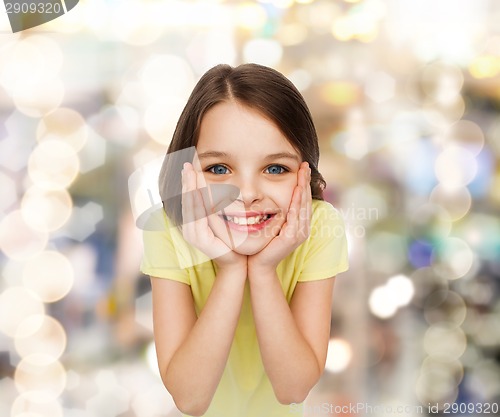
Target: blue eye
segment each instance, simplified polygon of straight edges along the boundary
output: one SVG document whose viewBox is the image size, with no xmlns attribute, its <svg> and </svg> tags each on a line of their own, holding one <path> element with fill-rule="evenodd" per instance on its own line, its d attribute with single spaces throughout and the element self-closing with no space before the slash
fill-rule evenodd
<svg viewBox="0 0 500 417">
<path fill-rule="evenodd" d="M 282 174 L 289 171 L 286 168 L 280 165 L 272 165 L 265 169 L 270 174 L 276 175 L 278 174 Z"/>
<path fill-rule="evenodd" d="M 209 168 L 208 167 L 208 171 L 214 174 L 219 175 L 227 174 L 228 173 L 228 169 L 224 166 L 219 164 L 215 165 L 214 165 Z"/>
</svg>

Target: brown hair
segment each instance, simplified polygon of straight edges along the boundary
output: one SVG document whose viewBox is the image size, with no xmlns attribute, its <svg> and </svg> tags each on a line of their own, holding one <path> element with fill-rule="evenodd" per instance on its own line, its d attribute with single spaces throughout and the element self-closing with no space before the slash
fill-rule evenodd
<svg viewBox="0 0 500 417">
<path fill-rule="evenodd" d="M 186 149 L 182 158 L 165 158 L 160 174 L 159 181 L 160 194 L 167 214 L 177 225 L 182 224 L 181 201 L 181 186 L 180 171 L 184 162 L 192 162 L 203 116 L 212 107 L 221 102 L 233 100 L 259 111 L 267 118 L 274 122 L 301 156 L 303 160 L 308 162 L 311 169 L 311 190 L 313 199 L 323 200 L 323 193 L 326 183 L 318 170 L 319 150 L 317 134 L 308 108 L 301 94 L 289 80 L 276 70 L 257 64 L 245 64 L 235 67 L 222 64 L 214 67 L 206 72 L 195 86 L 179 119 L 166 155 Z"/>
</svg>

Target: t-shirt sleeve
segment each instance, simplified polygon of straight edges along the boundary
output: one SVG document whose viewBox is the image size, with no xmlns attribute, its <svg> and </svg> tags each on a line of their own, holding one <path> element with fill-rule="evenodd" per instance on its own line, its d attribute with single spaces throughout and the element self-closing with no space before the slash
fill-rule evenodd
<svg viewBox="0 0 500 417">
<path fill-rule="evenodd" d="M 169 279 L 181 282 L 190 285 L 189 273 L 188 269 L 182 267 L 180 259 L 179 248 L 174 244 L 176 229 L 170 224 L 164 211 L 161 208 L 154 216 L 154 222 L 149 223 L 155 226 L 143 231 L 143 240 L 144 250 L 140 270 L 145 274 L 154 277 Z"/>
<path fill-rule="evenodd" d="M 311 221 L 311 228 L 310 235 L 306 243 L 302 270 L 298 279 L 300 282 L 324 279 L 334 276 L 348 269 L 348 260 L 347 243 L 344 222 L 339 211 L 334 208 L 330 203 L 322 202 L 316 202 Z"/>
</svg>

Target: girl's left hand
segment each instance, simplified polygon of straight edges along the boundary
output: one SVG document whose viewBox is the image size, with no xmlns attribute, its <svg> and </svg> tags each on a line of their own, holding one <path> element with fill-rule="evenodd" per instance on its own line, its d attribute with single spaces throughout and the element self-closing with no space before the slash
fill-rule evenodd
<svg viewBox="0 0 500 417">
<path fill-rule="evenodd" d="M 303 162 L 298 172 L 298 183 L 294 190 L 286 219 L 278 235 L 272 239 L 268 245 L 262 250 L 254 255 L 248 257 L 248 269 L 250 277 L 256 271 L 262 272 L 271 270 L 274 271 L 281 260 L 287 256 L 308 238 L 310 231 L 311 208 L 312 200 L 310 183 L 311 175 L 311 171 L 307 162 Z"/>
</svg>

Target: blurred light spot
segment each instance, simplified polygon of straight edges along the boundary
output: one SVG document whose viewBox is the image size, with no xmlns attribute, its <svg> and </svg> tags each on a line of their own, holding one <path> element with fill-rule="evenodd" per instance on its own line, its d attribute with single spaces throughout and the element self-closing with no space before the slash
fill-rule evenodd
<svg viewBox="0 0 500 417">
<path fill-rule="evenodd" d="M 22 215 L 21 211 L 15 209 L 0 220 L 0 249 L 10 258 L 18 260 L 26 260 L 36 255 L 44 249 L 48 241 L 48 234 L 35 230 L 27 224 Z"/>
<path fill-rule="evenodd" d="M 487 196 L 488 192 L 497 164 L 497 162 L 489 147 L 485 147 L 476 157 L 477 165 L 477 172 L 474 178 L 467 186 L 473 198 L 480 199 Z"/>
<path fill-rule="evenodd" d="M 453 190 L 464 186 L 473 180 L 477 172 L 477 162 L 472 153 L 460 146 L 452 145 L 443 150 L 443 152 L 436 158 L 435 169 L 436 176 L 444 188 Z"/>
<path fill-rule="evenodd" d="M 449 287 L 449 280 L 442 276 L 437 274 L 431 267 L 423 267 L 413 272 L 410 277 L 415 284 L 415 292 L 412 303 L 421 308 L 424 308 L 426 299 L 432 292 L 440 290 L 447 290 Z"/>
<path fill-rule="evenodd" d="M 460 187 L 451 189 L 446 187 L 439 183 L 432 191 L 429 198 L 430 202 L 439 206 L 445 209 L 449 215 L 452 221 L 456 221 L 464 217 L 469 211 L 471 207 L 472 201 L 471 195 L 469 191 L 466 187 Z"/>
<path fill-rule="evenodd" d="M 451 291 L 441 291 L 436 291 L 428 296 L 425 301 L 424 312 L 424 317 L 429 324 L 446 323 L 452 326 L 461 326 L 464 321 L 467 314 L 467 308 L 464 300 L 458 293 Z"/>
<path fill-rule="evenodd" d="M 68 187 L 74 180 L 78 174 L 79 166 L 79 161 L 75 151 L 70 145 L 58 140 L 49 140 L 41 142 L 33 151 L 28 162 L 28 173 L 34 184 L 43 189 L 48 190 L 56 190 Z"/>
<path fill-rule="evenodd" d="M 27 224 L 36 230 L 43 232 L 49 232 L 57 230 L 64 225 L 70 216 L 72 208 L 72 201 L 68 192 L 64 189 L 60 190 L 48 191 L 39 188 L 35 186 L 28 189 L 23 196 L 21 204 L 21 212 Z"/>
<path fill-rule="evenodd" d="M 160 375 L 157 358 L 156 351 L 155 343 L 153 342 L 152 342 L 147 346 L 146 351 L 146 361 L 148 365 L 148 366 L 153 373 L 159 377 L 160 377 Z"/>
<path fill-rule="evenodd" d="M 464 218 L 456 228 L 456 235 L 463 239 L 472 249 L 478 257 L 486 259 L 498 260 L 498 252 L 500 245 L 500 219 L 496 216 L 480 213 L 471 213 Z"/>
<path fill-rule="evenodd" d="M 308 34 L 308 30 L 306 26 L 302 24 L 296 23 L 288 23 L 280 26 L 277 34 L 277 38 L 283 46 L 288 46 L 297 45 L 302 43 L 306 41 Z"/>
<path fill-rule="evenodd" d="M 365 94 L 372 99 L 375 103 L 382 103 L 389 100 L 394 97 L 396 84 L 394 78 L 384 72 L 376 72 L 369 75 L 366 82 L 365 89 Z"/>
<path fill-rule="evenodd" d="M 486 133 L 486 137 L 489 139 L 488 142 L 489 147 L 498 158 L 500 158 L 500 117 L 496 117 L 491 123 Z"/>
<path fill-rule="evenodd" d="M 398 309 L 409 304 L 414 294 L 414 287 L 412 281 L 407 277 L 401 274 L 390 278 L 385 285 L 376 287 L 372 291 L 369 298 L 369 304 L 371 312 L 378 317 L 383 319 L 392 317 Z"/>
<path fill-rule="evenodd" d="M 231 65 L 237 65 L 238 61 L 238 54 L 236 46 L 236 41 L 232 28 L 219 27 L 208 32 L 200 32 L 192 37 L 192 39 L 186 49 L 186 54 L 193 69 L 198 74 L 202 74 L 209 69 L 222 62 Z"/>
<path fill-rule="evenodd" d="M 355 225 L 359 224 L 368 226 L 376 223 L 385 217 L 387 213 L 387 203 L 382 192 L 378 189 L 368 184 L 360 184 L 351 188 L 342 195 L 341 207 L 340 211 L 346 223 Z"/>
<path fill-rule="evenodd" d="M 276 7 L 286 9 L 284 8 L 288 8 L 292 6 L 294 2 L 294 0 L 258 0 L 264 3 L 269 3 Z"/>
<path fill-rule="evenodd" d="M 13 100 L 18 110 L 32 117 L 38 117 L 43 116 L 59 107 L 62 102 L 64 95 L 64 85 L 60 79 L 52 79 L 37 83 L 31 81 L 18 87 L 13 93 Z"/>
<path fill-rule="evenodd" d="M 491 182 L 489 191 L 489 195 L 493 202 L 498 206 L 500 206 L 500 171 L 498 171 L 493 177 Z"/>
<path fill-rule="evenodd" d="M 61 324 L 52 317 L 44 315 L 31 315 L 21 322 L 17 329 L 15 340 L 15 349 L 22 358 L 34 354 L 44 354 L 56 359 L 60 358 L 66 347 L 66 334 Z"/>
<path fill-rule="evenodd" d="M 76 151 L 79 151 L 83 146 L 87 140 L 88 132 L 87 127 L 83 118 L 78 112 L 68 108 L 58 108 L 41 119 L 38 125 L 37 132 L 37 138 L 39 141 L 48 140 L 60 140 L 69 145 Z"/>
<path fill-rule="evenodd" d="M 463 277 L 469 272 L 473 265 L 476 256 L 467 243 L 459 238 L 450 237 L 445 239 L 435 248 L 433 266 L 436 271 L 451 280 Z"/>
<path fill-rule="evenodd" d="M 464 77 L 460 67 L 439 61 L 437 62 L 426 65 L 421 72 L 421 84 L 423 92 L 431 99 L 442 105 L 446 106 L 455 103 L 460 94 L 464 81 Z"/>
<path fill-rule="evenodd" d="M 34 125 L 34 120 L 18 111 L 14 110 L 5 120 L 4 125 L 7 131 L 7 136 L 0 139 L 0 166 L 4 167 L 13 172 L 18 172 L 25 168 L 29 157 L 36 143 L 33 134 L 32 126 Z"/>
<path fill-rule="evenodd" d="M 61 363 L 51 356 L 43 354 L 34 354 L 26 357 L 21 360 L 16 369 L 14 379 L 17 387 L 20 393 L 24 393 L 31 392 L 41 397 L 45 397 L 48 401 L 58 398 L 64 390 L 66 381 L 66 372 Z"/>
<path fill-rule="evenodd" d="M 13 338 L 15 337 L 19 326 L 25 319 L 33 315 L 39 315 L 44 313 L 44 305 L 34 293 L 22 287 L 11 287 L 4 290 L 0 295 L 0 331 Z"/>
<path fill-rule="evenodd" d="M 333 338 L 329 340 L 327 356 L 325 367 L 327 371 L 335 373 L 339 373 L 345 370 L 349 365 L 351 361 L 352 357 L 352 349 L 350 344 L 345 340 L 337 338 Z"/>
<path fill-rule="evenodd" d="M 439 130 L 446 130 L 453 123 L 462 118 L 465 112 L 465 100 L 459 95 L 452 101 L 446 103 L 442 103 L 431 100 L 424 101 L 422 107 L 424 110 L 424 114 L 429 123 L 434 126 Z"/>
<path fill-rule="evenodd" d="M 135 108 L 127 105 L 107 105 L 102 107 L 98 114 L 93 116 L 88 120 L 92 122 L 92 128 L 96 130 L 98 134 L 110 141 L 114 141 L 123 146 L 127 146 L 132 147 L 136 142 L 139 135 L 139 131 L 142 127 L 142 122 L 138 112 Z"/>
<path fill-rule="evenodd" d="M 237 8 L 235 14 L 235 20 L 238 26 L 244 29 L 253 30 L 259 29 L 265 24 L 267 19 L 267 15 L 264 9 L 258 4 L 253 3 L 249 2 L 240 3 Z"/>
<path fill-rule="evenodd" d="M 437 367 L 434 368 L 426 367 L 421 372 L 417 380 L 415 389 L 418 400 L 423 404 L 427 404 L 438 405 L 438 409 L 442 409 L 445 403 L 454 403 L 458 395 L 458 391 L 454 376 L 445 369 Z"/>
<path fill-rule="evenodd" d="M 16 184 L 11 178 L 0 171 L 0 188 L 1 192 L 0 205 L 0 217 L 3 217 L 4 211 L 10 207 L 15 203 L 17 199 L 17 195 Z"/>
<path fill-rule="evenodd" d="M 49 303 L 57 301 L 61 299 L 67 295 L 71 289 L 74 281 L 74 272 L 71 264 L 67 258 L 61 253 L 53 251 L 45 251 L 30 259 L 26 264 L 23 271 L 23 280 L 24 286 L 37 294 L 44 302 Z"/>
<path fill-rule="evenodd" d="M 147 107 L 144 117 L 144 126 L 149 135 L 157 142 L 167 147 L 170 143 L 180 115 L 184 107 L 185 103 L 183 100 L 176 98 L 171 98 L 169 101 L 163 100 L 159 102 L 156 102 Z"/>
<path fill-rule="evenodd" d="M 383 2 L 376 0 L 363 2 L 349 9 L 347 13 L 334 19 L 331 28 L 332 35 L 339 40 L 343 41 L 347 41 L 352 39 L 356 39 L 363 42 L 371 42 L 377 38 L 379 31 L 379 20 L 386 14 L 386 6 Z"/>
<path fill-rule="evenodd" d="M 408 251 L 408 258 L 413 267 L 418 268 L 425 267 L 431 265 L 432 256 L 433 248 L 432 244 L 424 240 L 413 240 L 409 246 Z"/>
<path fill-rule="evenodd" d="M 351 20 L 346 16 L 341 16 L 334 20 L 331 28 L 331 32 L 333 36 L 337 39 L 341 41 L 347 41 L 351 39 L 355 36 L 355 32 Z"/>
<path fill-rule="evenodd" d="M 77 389 L 81 386 L 82 378 L 79 373 L 71 369 L 70 368 L 67 372 L 66 387 L 66 391 L 70 390 L 69 391 Z"/>
<path fill-rule="evenodd" d="M 370 267 L 370 269 L 386 274 L 392 274 L 402 269 L 406 263 L 406 240 L 401 236 L 396 234 L 385 232 L 376 232 L 369 236 L 367 251 L 367 256 Z"/>
<path fill-rule="evenodd" d="M 481 55 L 472 60 L 472 61 L 469 65 L 469 71 L 472 76 L 477 79 L 482 79 L 495 77 L 496 75 L 500 74 L 500 59 L 498 56 L 490 55 Z"/>
<path fill-rule="evenodd" d="M 113 8 L 113 17 L 110 21 L 110 31 L 120 40 L 128 44 L 140 46 L 149 44 L 158 39 L 163 31 L 161 16 L 158 15 L 158 9 L 154 7 L 154 3 L 135 1 L 137 0 L 127 0 L 122 2 L 119 8 Z"/>
<path fill-rule="evenodd" d="M 87 141 L 84 146 L 79 153 L 79 172 L 84 174 L 101 166 L 104 165 L 106 157 L 106 141 L 91 128 L 88 128 L 89 134 Z"/>
<path fill-rule="evenodd" d="M 63 57 L 62 52 L 58 44 L 48 37 L 40 35 L 32 35 L 6 45 L 0 51 L 0 60 L 3 64 L 0 69 L 0 82 L 11 94 L 28 85 L 39 85 L 44 83 L 48 79 L 52 79 L 59 71 L 63 62 Z"/>
<path fill-rule="evenodd" d="M 466 336 L 461 328 L 445 323 L 435 323 L 428 328 L 424 336 L 424 348 L 428 355 L 438 360 L 447 361 L 458 359 L 465 351 L 467 344 Z"/>
<path fill-rule="evenodd" d="M 186 100 L 193 85 L 193 75 L 190 67 L 184 59 L 174 55 L 161 55 L 157 54 L 148 59 L 141 70 L 139 76 L 140 81 L 146 95 L 147 99 L 152 100 L 170 99 L 175 97 L 184 101 Z"/>
<path fill-rule="evenodd" d="M 251 62 L 272 67 L 277 67 L 282 58 L 283 50 L 279 42 L 269 39 L 254 39 L 247 42 L 244 47 L 243 52 L 244 60 L 247 62 Z"/>
<path fill-rule="evenodd" d="M 374 288 L 371 293 L 369 299 L 369 303 L 370 311 L 376 316 L 383 319 L 389 318 L 393 316 L 396 312 L 398 308 L 398 303 L 393 297 L 394 294 L 392 292 L 388 291 L 386 286 L 380 286 Z"/>
<path fill-rule="evenodd" d="M 401 141 L 401 137 L 399 138 L 394 137 L 391 148 L 396 157 L 393 163 L 396 178 L 400 178 L 405 186 L 414 193 L 427 195 L 437 183 L 434 173 L 434 163 L 436 158 L 437 152 L 436 146 L 428 138 L 418 139 L 410 136 L 408 141 Z M 406 122 L 413 123 L 423 124 L 423 122 L 414 120 L 410 121 Z"/>
<path fill-rule="evenodd" d="M 132 213 L 135 223 L 140 216 L 149 211 L 156 205 L 160 206 L 161 202 L 161 198 L 158 191 L 158 177 L 160 172 L 164 157 L 161 156 L 147 162 L 141 163 L 140 167 L 130 175 L 128 182 L 129 191 Z"/>
<path fill-rule="evenodd" d="M 484 348 L 489 348 L 494 349 L 500 345 L 500 321 L 498 318 L 498 312 L 491 312 L 493 313 L 480 314 L 480 320 L 478 320 L 477 326 L 474 330 L 473 337 L 477 345 Z"/>
<path fill-rule="evenodd" d="M 103 220 L 104 216 L 103 208 L 99 204 L 92 202 L 88 202 L 82 207 L 74 207 L 69 221 L 64 228 L 63 234 L 80 242 L 82 242 L 96 231 L 96 225 Z"/>
<path fill-rule="evenodd" d="M 453 144 L 459 145 L 459 147 L 466 150 L 476 157 L 479 154 L 483 148 L 485 140 L 483 131 L 479 125 L 469 120 L 460 120 L 452 125 L 446 134 L 447 139 Z"/>
<path fill-rule="evenodd" d="M 464 368 L 462 364 L 459 360 L 442 361 L 433 357 L 426 357 L 423 362 L 421 368 L 421 373 L 435 372 L 441 374 L 446 374 L 453 377 L 454 382 L 455 386 L 458 386 L 462 380 L 464 375 Z"/>
<path fill-rule="evenodd" d="M 438 205 L 432 204 L 425 204 L 416 208 L 409 216 L 410 224 L 410 232 L 416 239 L 421 240 L 433 241 L 437 237 L 442 238 L 448 236 L 451 230 L 452 225 L 450 216 L 443 208 Z"/>
<path fill-rule="evenodd" d="M 96 375 L 95 379 L 99 392 L 86 402 L 86 409 L 89 414 L 96 416 L 117 416 L 129 410 L 130 392 L 118 383 L 116 376 L 114 372 L 110 370 L 100 370 Z"/>
<path fill-rule="evenodd" d="M 312 83 L 312 79 L 311 75 L 308 71 L 301 69 L 297 69 L 288 74 L 289 80 L 293 83 L 298 90 L 302 92 L 308 89 Z"/>
<path fill-rule="evenodd" d="M 406 275 L 399 274 L 389 279 L 386 285 L 388 290 L 393 294 L 393 297 L 399 307 L 402 307 L 408 305 L 412 299 L 414 294 L 414 288 L 413 283 Z"/>
<path fill-rule="evenodd" d="M 56 400 L 48 400 L 42 396 L 39 392 L 35 391 L 36 392 L 28 391 L 30 392 L 25 392 L 17 397 L 12 404 L 10 417 L 63 417 L 63 412 L 61 404 Z"/>
<path fill-rule="evenodd" d="M 137 417 L 151 417 L 171 414 L 172 411 L 177 409 L 171 396 L 161 383 L 156 385 L 150 384 L 143 390 L 135 395 L 131 402 L 131 408 Z"/>
<path fill-rule="evenodd" d="M 359 102 L 361 98 L 361 94 L 359 86 L 353 83 L 346 81 L 338 81 L 336 82 L 330 82 L 326 84 L 321 91 L 321 95 L 326 102 L 334 106 L 345 107 L 353 105 Z"/>
</svg>

